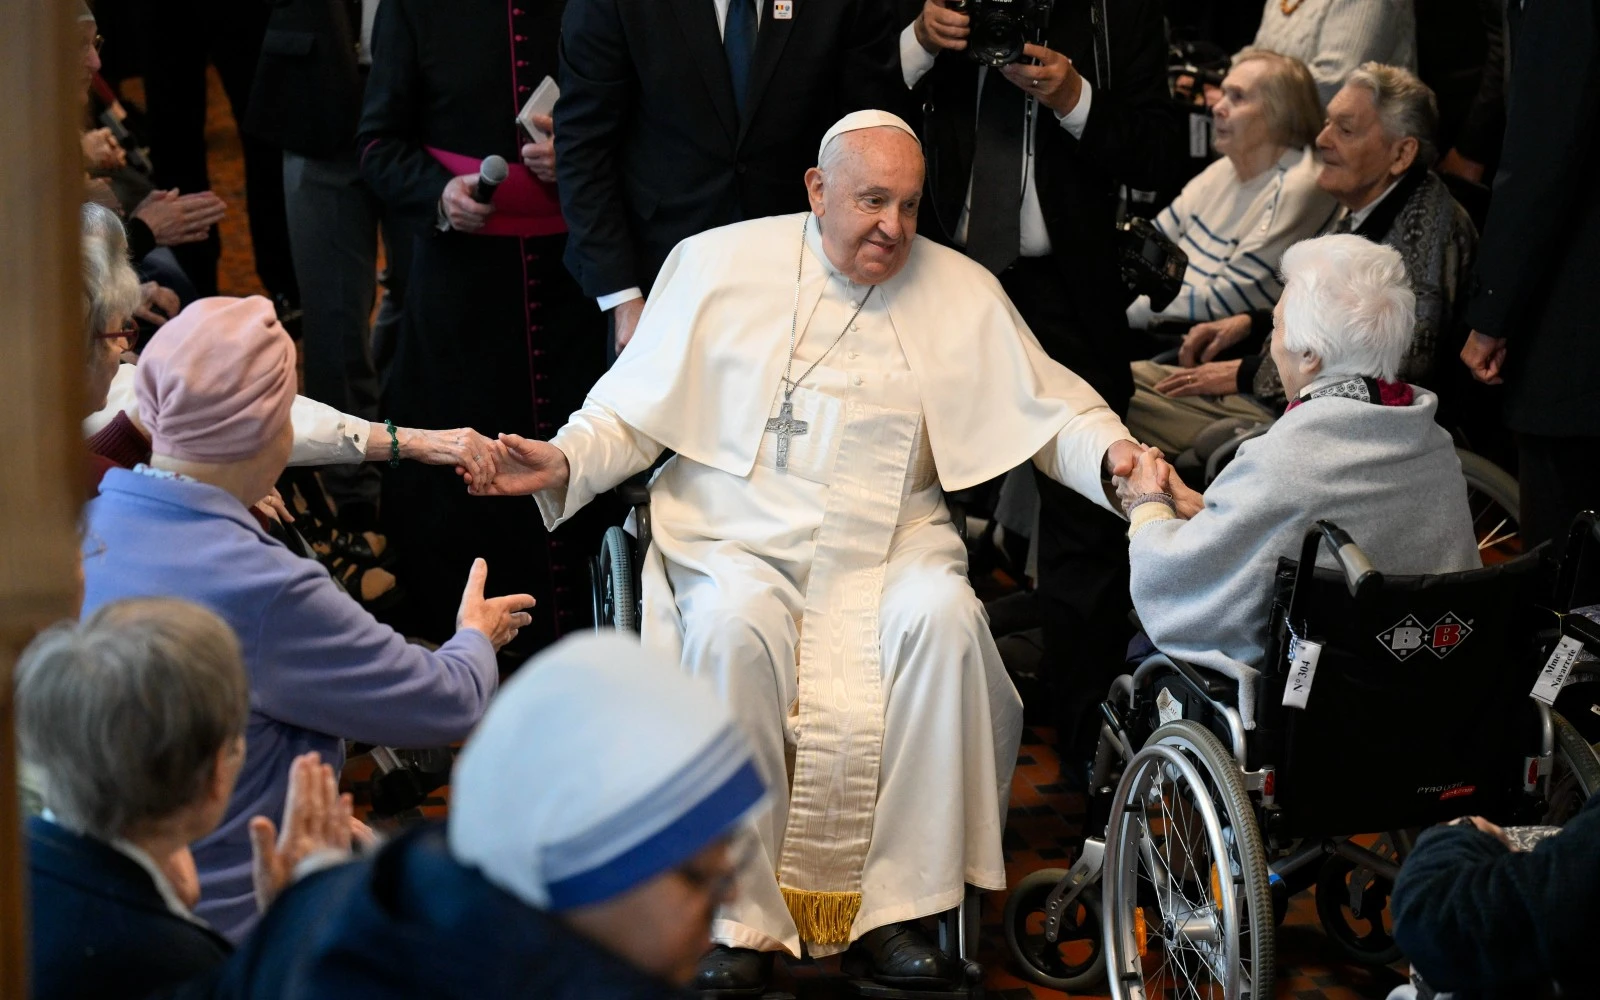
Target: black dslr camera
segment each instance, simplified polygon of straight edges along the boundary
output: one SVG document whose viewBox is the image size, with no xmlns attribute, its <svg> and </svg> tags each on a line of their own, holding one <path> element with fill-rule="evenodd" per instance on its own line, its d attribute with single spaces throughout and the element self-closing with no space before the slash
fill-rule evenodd
<svg viewBox="0 0 1600 1000">
<path fill-rule="evenodd" d="M 1047 29 L 1054 0 L 947 0 L 948 9 L 969 14 L 970 24 L 967 51 L 976 61 L 994 68 L 1023 61 L 1023 47 L 1027 42 L 1034 41 Z"/>
<path fill-rule="evenodd" d="M 1181 289 L 1188 261 L 1187 254 L 1149 221 L 1132 217 L 1118 227 L 1117 246 L 1121 273 L 1128 288 L 1135 293 L 1149 296 L 1152 310 L 1159 311 L 1171 303 Z"/>
</svg>

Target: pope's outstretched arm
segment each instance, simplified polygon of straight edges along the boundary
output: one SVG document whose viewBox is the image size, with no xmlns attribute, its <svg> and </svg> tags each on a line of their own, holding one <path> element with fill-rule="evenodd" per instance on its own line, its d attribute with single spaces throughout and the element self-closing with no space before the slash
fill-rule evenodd
<svg viewBox="0 0 1600 1000">
<path fill-rule="evenodd" d="M 651 466 L 660 455 L 664 447 L 630 426 L 608 408 L 590 398 L 549 443 L 506 433 L 499 436 L 499 471 L 490 482 L 474 482 L 470 475 L 465 476 L 470 493 L 488 496 L 533 495 L 538 502 L 547 529 L 555 528 L 597 496 Z"/>
</svg>

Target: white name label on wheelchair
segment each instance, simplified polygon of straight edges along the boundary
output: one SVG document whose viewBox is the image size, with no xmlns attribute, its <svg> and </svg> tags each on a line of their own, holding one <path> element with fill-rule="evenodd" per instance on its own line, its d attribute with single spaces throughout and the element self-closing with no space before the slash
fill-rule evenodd
<svg viewBox="0 0 1600 1000">
<path fill-rule="evenodd" d="M 1184 705 L 1181 700 L 1172 695 L 1171 690 L 1164 687 L 1157 696 L 1155 702 L 1160 726 L 1183 718 Z"/>
<path fill-rule="evenodd" d="M 1583 650 L 1583 642 L 1571 636 L 1563 636 L 1550 655 L 1530 693 L 1531 697 L 1549 706 L 1553 706 L 1579 653 Z"/>
<path fill-rule="evenodd" d="M 1313 641 L 1292 637 L 1290 647 L 1290 669 L 1281 704 L 1287 707 L 1306 708 L 1316 669 L 1323 648 L 1321 644 Z"/>
</svg>

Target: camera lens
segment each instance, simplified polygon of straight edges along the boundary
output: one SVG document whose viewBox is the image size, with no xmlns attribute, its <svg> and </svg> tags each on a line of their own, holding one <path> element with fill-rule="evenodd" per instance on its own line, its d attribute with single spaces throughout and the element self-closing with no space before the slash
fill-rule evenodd
<svg viewBox="0 0 1600 1000">
<path fill-rule="evenodd" d="M 969 48 L 975 60 L 992 67 L 1000 67 L 1023 59 L 1024 35 L 1022 21 L 1009 10 L 985 8 L 973 18 L 969 40 Z"/>
</svg>

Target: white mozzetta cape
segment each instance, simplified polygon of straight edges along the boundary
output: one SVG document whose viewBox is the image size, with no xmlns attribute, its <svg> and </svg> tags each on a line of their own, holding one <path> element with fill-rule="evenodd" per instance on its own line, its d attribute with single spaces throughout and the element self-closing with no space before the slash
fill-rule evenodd
<svg viewBox="0 0 1600 1000">
<path fill-rule="evenodd" d="M 796 264 L 806 212 L 733 224 L 686 239 L 667 257 L 634 337 L 615 366 L 598 381 L 589 395 L 639 432 L 685 457 L 742 478 L 751 472 L 788 358 Z M 1110 408 L 1086 382 L 1047 356 L 992 274 L 955 252 L 918 236 L 903 272 L 878 286 L 918 387 L 930 443 L 941 484 L 954 491 L 987 481 L 1032 458 L 1075 417 L 1097 409 L 1114 421 Z M 823 293 L 826 271 L 807 267 L 798 298 L 802 326 Z"/>
</svg>

